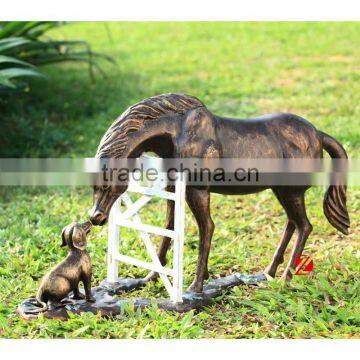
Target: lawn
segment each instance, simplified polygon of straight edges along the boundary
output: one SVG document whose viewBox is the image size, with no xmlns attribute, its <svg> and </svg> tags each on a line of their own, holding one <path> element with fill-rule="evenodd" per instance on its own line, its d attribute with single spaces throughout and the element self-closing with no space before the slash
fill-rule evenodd
<svg viewBox="0 0 360 360">
<path fill-rule="evenodd" d="M 291 112 L 302 116 L 343 143 L 350 156 L 355 158 L 360 156 L 360 23 L 107 23 L 75 23 L 54 32 L 53 37 L 88 40 L 94 50 L 105 53 L 116 59 L 117 65 L 101 63 L 107 77 L 97 75 L 95 83 L 90 80 L 86 66 L 77 64 L 49 66 L 44 70 L 49 80 L 31 81 L 31 91 L 1 106 L 0 149 L 2 157 L 28 156 L 37 157 L 93 157 L 102 135 L 115 118 L 130 105 L 146 97 L 165 92 L 184 92 L 198 96 L 215 114 L 234 117 L 245 117 L 274 112 Z M 345 237 L 330 226 L 322 212 L 324 188 L 313 188 L 307 192 L 308 215 L 314 227 L 305 250 L 314 260 L 315 268 L 309 277 L 296 276 L 288 286 L 275 281 L 260 287 L 239 287 L 231 290 L 201 312 L 182 315 L 164 312 L 153 307 L 139 312 L 127 307 L 116 319 L 105 319 L 89 314 L 74 316 L 67 322 L 42 319 L 27 323 L 18 318 L 14 310 L 22 300 L 34 294 L 41 276 L 65 256 L 65 250 L 60 247 L 60 231 L 68 222 L 85 219 L 92 201 L 90 188 L 0 188 L 0 337 L 7 338 L 312 338 L 359 338 L 360 328 L 359 236 L 360 224 L 360 187 L 348 188 L 348 205 L 351 221 L 351 234 Z M 240 197 L 212 196 L 212 213 L 216 226 L 209 262 L 210 276 L 215 277 L 233 272 L 254 273 L 261 271 L 269 262 L 280 238 L 286 217 L 271 191 Z M 88 246 L 94 265 L 94 285 L 106 277 L 105 261 L 107 228 L 94 228 Z M 185 280 L 187 285 L 191 283 L 197 259 L 197 227 L 187 208 L 185 255 Z M 155 200 L 143 218 L 156 225 L 164 225 L 166 204 Z M 123 237 L 122 250 L 145 258 L 145 252 L 132 233 L 128 232 Z M 161 297 L 166 295 L 161 285 L 153 283 L 127 296 Z M 144 271 L 123 265 L 120 276 L 143 276 Z"/>
</svg>

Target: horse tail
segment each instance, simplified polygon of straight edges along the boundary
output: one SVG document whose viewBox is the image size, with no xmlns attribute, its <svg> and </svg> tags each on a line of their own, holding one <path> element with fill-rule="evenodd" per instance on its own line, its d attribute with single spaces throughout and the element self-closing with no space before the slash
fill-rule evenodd
<svg viewBox="0 0 360 360">
<path fill-rule="evenodd" d="M 331 225 L 346 235 L 349 233 L 350 221 L 346 203 L 346 179 L 343 174 L 334 172 L 333 176 L 332 183 L 327 190 L 324 197 L 323 206 L 324 213 Z M 347 159 L 348 157 L 346 152 L 342 145 L 337 140 L 321 131 L 323 148 L 334 159 Z M 343 179 L 343 181 L 338 181 Z"/>
</svg>

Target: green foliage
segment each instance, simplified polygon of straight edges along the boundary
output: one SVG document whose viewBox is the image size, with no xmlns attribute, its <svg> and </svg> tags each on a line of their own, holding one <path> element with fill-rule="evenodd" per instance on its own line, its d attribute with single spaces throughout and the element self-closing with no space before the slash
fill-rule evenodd
<svg viewBox="0 0 360 360">
<path fill-rule="evenodd" d="M 46 70 L 54 81 L 45 83 L 20 99 L 14 99 L 2 115 L 0 137 L 1 152 L 8 155 L 47 156 L 93 156 L 101 137 L 113 120 L 130 105 L 154 94 L 183 91 L 198 96 L 214 113 L 232 117 L 244 117 L 279 111 L 288 111 L 301 115 L 343 143 L 352 158 L 360 154 L 360 93 L 358 44 L 360 39 L 360 23 L 108 23 L 111 39 L 102 23 L 77 23 L 52 31 L 53 39 L 81 37 L 95 50 L 121 60 L 119 69 L 104 63 L 108 78 L 91 83 L 87 75 L 80 71 L 77 63 L 64 65 L 66 72 L 50 65 Z M 314 227 L 304 251 L 313 258 L 315 267 L 310 277 L 296 276 L 290 285 L 285 286 L 275 281 L 263 287 L 238 287 L 220 297 L 202 312 L 181 315 L 158 310 L 155 306 L 143 311 L 134 311 L 131 306 L 112 319 L 105 319 L 89 314 L 74 316 L 66 322 L 43 319 L 27 322 L 20 320 L 14 311 L 21 301 L 35 293 L 41 276 L 66 255 L 65 249 L 60 248 L 60 233 L 63 226 L 73 221 L 84 220 L 92 203 L 91 188 L 0 188 L 0 337 L 7 338 L 337 338 L 359 338 L 360 330 L 359 232 L 360 224 L 360 187 L 348 186 L 348 204 L 351 222 L 350 235 L 345 237 L 332 228 L 323 215 L 322 206 L 324 190 L 320 188 L 309 189 L 306 197 L 308 216 Z M 216 225 L 209 262 L 210 276 L 215 277 L 233 272 L 254 273 L 261 272 L 270 261 L 285 225 L 285 213 L 270 191 L 248 196 L 212 196 L 212 215 Z M 106 277 L 106 249 L 107 227 L 93 229 L 89 239 L 89 249 L 94 265 L 94 285 Z M 195 271 L 198 248 L 198 235 L 195 221 L 188 210 L 184 262 L 186 286 L 192 282 Z M 133 232 L 123 231 L 121 239 L 121 251 L 146 261 L 145 251 Z M 163 201 L 151 201 L 149 211 L 143 211 L 143 222 L 164 226 L 166 207 Z M 120 296 L 162 297 L 167 295 L 159 282 L 132 293 Z M 129 266 L 120 266 L 120 276 L 143 276 L 145 272 Z M 288 261 L 292 243 L 284 260 Z"/>
<path fill-rule="evenodd" d="M 93 58 L 102 57 L 111 60 L 110 58 L 93 52 L 85 41 L 57 41 L 49 39 L 45 36 L 47 32 L 62 25 L 62 23 L 56 22 L 42 22 L 32 21 L 24 22 L 14 21 L 12 22 L 0 22 L 0 94 L 7 94 L 11 91 L 25 85 L 23 81 L 25 77 L 39 77 L 44 76 L 35 68 L 39 66 L 53 63 L 74 61 L 89 63 L 91 75 L 92 73 L 92 67 L 99 67 Z"/>
</svg>

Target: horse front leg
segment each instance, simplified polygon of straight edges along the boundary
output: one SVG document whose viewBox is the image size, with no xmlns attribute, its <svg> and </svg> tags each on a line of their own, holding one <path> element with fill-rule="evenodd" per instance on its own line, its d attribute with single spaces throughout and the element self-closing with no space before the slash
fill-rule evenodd
<svg viewBox="0 0 360 360">
<path fill-rule="evenodd" d="M 194 188 L 188 187 L 186 193 L 186 199 L 189 206 L 196 219 L 199 229 L 200 243 L 196 274 L 195 278 L 188 290 L 197 293 L 201 293 L 203 289 L 203 283 L 206 278 L 208 278 L 208 260 L 214 228 L 214 224 L 211 218 L 210 209 L 210 193 L 206 190 L 199 190 Z"/>
<path fill-rule="evenodd" d="M 160 244 L 158 251 L 158 256 L 160 261 L 163 266 L 167 264 L 166 257 L 167 253 L 171 245 L 171 238 L 167 237 L 163 237 Z M 167 203 L 167 210 L 166 225 L 166 229 L 170 230 L 174 230 L 174 210 L 175 206 L 174 201 L 168 200 Z"/>
</svg>

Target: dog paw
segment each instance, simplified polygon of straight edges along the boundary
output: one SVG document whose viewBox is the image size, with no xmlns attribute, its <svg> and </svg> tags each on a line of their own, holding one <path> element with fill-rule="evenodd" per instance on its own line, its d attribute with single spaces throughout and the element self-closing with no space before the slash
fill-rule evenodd
<svg viewBox="0 0 360 360">
<path fill-rule="evenodd" d="M 71 299 L 76 300 L 81 300 L 85 299 L 85 295 L 84 295 L 80 293 L 75 296 L 74 294 L 71 298 Z"/>
</svg>

